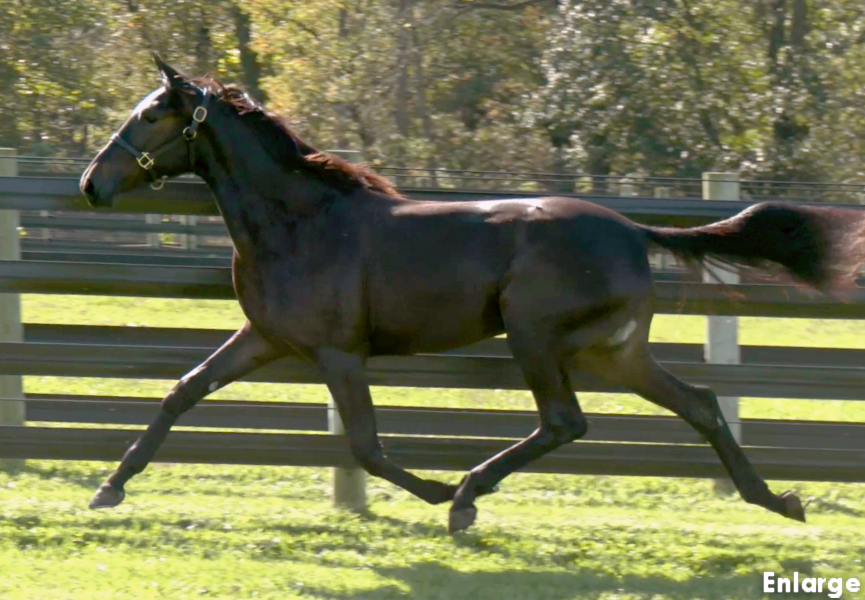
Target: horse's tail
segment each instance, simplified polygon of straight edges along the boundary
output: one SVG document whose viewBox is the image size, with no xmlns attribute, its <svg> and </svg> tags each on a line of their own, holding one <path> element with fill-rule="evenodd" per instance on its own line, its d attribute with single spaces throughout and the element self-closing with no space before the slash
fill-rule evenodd
<svg viewBox="0 0 865 600">
<path fill-rule="evenodd" d="M 754 205 L 728 219 L 698 227 L 684 229 L 640 226 L 648 240 L 692 264 L 718 263 L 756 268 L 770 272 L 780 270 L 785 274 L 822 291 L 830 291 L 854 285 L 860 267 L 865 260 L 865 214 L 854 209 L 808 206 L 767 202 Z"/>
</svg>

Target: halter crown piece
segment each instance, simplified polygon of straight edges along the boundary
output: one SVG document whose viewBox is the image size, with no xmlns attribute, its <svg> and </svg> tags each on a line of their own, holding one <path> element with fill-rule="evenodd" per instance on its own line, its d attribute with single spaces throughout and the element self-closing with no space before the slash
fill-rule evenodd
<svg viewBox="0 0 865 600">
<path fill-rule="evenodd" d="M 192 122 L 185 128 L 179 136 L 148 152 L 140 150 L 125 140 L 117 133 L 112 134 L 111 140 L 135 157 L 137 163 L 147 173 L 151 188 L 159 191 L 164 185 L 167 176 L 157 178 L 153 170 L 157 157 L 171 149 L 180 142 L 185 142 L 187 146 L 187 156 L 190 170 L 193 166 L 192 157 L 192 142 L 196 138 L 199 125 L 204 122 L 208 114 L 207 106 L 210 96 L 210 90 L 205 87 L 202 91 L 202 101 L 194 110 L 192 116 Z"/>
</svg>

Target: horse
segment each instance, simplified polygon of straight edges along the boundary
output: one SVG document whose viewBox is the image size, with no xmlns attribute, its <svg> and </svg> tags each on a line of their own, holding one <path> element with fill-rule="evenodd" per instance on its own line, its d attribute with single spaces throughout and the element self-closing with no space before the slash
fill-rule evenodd
<svg viewBox="0 0 865 600">
<path fill-rule="evenodd" d="M 649 250 L 660 248 L 699 267 L 713 262 L 772 271 L 830 294 L 850 285 L 864 257 L 865 220 L 854 210 L 768 202 L 755 204 L 731 218 L 688 229 L 643 226 L 599 205 L 568 196 L 472 201 L 417 201 L 402 196 L 389 181 L 364 164 L 354 164 L 313 148 L 291 130 L 285 119 L 269 111 L 240 88 L 208 77 L 189 78 L 154 55 L 162 85 L 142 99 L 81 175 L 80 189 L 92 207 L 108 207 L 116 194 L 186 173 L 195 173 L 209 186 L 233 242 L 232 285 L 247 320 L 220 348 L 180 380 L 162 400 L 159 414 L 122 457 L 120 464 L 95 493 L 90 508 L 114 507 L 125 499 L 127 482 L 149 464 L 177 418 L 207 395 L 277 358 L 292 356 L 317 366 L 343 420 L 352 456 L 369 474 L 385 479 L 430 504 L 450 502 L 448 530 L 452 533 L 469 527 L 477 517 L 476 499 L 495 491 L 504 477 L 587 432 L 587 422 L 568 378 L 573 368 L 635 393 L 681 417 L 710 443 L 744 501 L 804 523 L 804 507 L 795 492 L 773 493 L 733 438 L 711 388 L 686 384 L 661 367 L 651 355 L 648 340 L 655 296 L 648 258 Z M 529 436 L 471 469 L 456 485 L 416 476 L 390 461 L 380 441 L 365 366 L 368 357 L 444 351 L 504 333 L 536 402 L 540 424 Z"/>
</svg>

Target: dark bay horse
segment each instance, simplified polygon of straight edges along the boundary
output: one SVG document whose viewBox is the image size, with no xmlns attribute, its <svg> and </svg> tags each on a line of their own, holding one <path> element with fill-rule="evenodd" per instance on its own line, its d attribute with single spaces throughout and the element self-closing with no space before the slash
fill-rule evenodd
<svg viewBox="0 0 865 600">
<path fill-rule="evenodd" d="M 476 517 L 475 499 L 491 492 L 505 476 L 586 433 L 587 425 L 567 375 L 573 367 L 623 387 L 681 416 L 711 443 L 744 500 L 798 521 L 805 521 L 803 505 L 794 493 L 773 494 L 731 435 L 712 390 L 683 383 L 659 366 L 649 352 L 648 338 L 654 299 L 647 247 L 661 247 L 694 264 L 715 260 L 743 266 L 774 268 L 819 290 L 831 291 L 849 283 L 863 258 L 865 223 L 858 212 L 771 203 L 757 204 L 730 219 L 691 229 L 645 227 L 595 204 L 563 197 L 467 202 L 409 201 L 367 166 L 351 164 L 313 149 L 238 88 L 182 75 L 154 56 L 165 84 L 146 97 L 83 173 L 79 186 L 93 206 L 109 206 L 115 194 L 170 176 L 196 172 L 211 188 L 234 244 L 233 279 L 236 295 L 248 320 L 220 349 L 179 381 L 163 400 L 160 414 L 123 457 L 120 466 L 96 492 L 91 508 L 111 507 L 123 502 L 127 481 L 146 467 L 178 418 L 208 394 L 272 360 L 292 354 L 318 366 L 343 418 L 353 454 L 366 471 L 387 480 L 432 504 L 451 501 L 449 530 L 467 528 Z M 367 356 L 442 351 L 503 333 L 536 400 L 541 424 L 531 435 L 469 471 L 458 486 L 416 477 L 388 460 L 379 441 L 365 367 Z"/>
</svg>

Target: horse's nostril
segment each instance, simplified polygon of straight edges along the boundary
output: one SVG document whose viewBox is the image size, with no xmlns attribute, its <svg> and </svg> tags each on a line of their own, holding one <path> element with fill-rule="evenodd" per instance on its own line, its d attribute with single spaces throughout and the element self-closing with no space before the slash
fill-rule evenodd
<svg viewBox="0 0 865 600">
<path fill-rule="evenodd" d="M 94 184 L 90 178 L 87 178 L 84 183 L 85 184 L 81 187 L 81 191 L 85 194 L 84 195 L 91 199 L 94 198 L 95 194 Z"/>
</svg>

